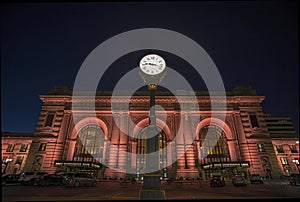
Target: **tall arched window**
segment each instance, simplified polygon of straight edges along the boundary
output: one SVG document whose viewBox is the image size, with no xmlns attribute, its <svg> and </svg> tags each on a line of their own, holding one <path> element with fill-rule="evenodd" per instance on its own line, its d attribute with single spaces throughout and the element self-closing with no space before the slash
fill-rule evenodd
<svg viewBox="0 0 300 202">
<path fill-rule="evenodd" d="M 136 150 L 138 155 L 137 156 L 137 168 L 141 170 L 142 169 L 146 167 L 146 127 L 139 132 L 137 140 L 137 148 Z M 167 154 L 166 149 L 162 149 L 167 147 L 167 140 L 165 132 L 159 128 L 157 129 L 160 131 L 158 139 L 159 139 L 159 154 L 160 168 L 163 169 L 167 164 Z"/>
<path fill-rule="evenodd" d="M 87 125 L 79 131 L 75 148 L 73 159 L 75 161 L 93 162 L 97 162 L 102 163 L 104 145 L 105 137 L 104 139 L 104 134 L 101 128 L 97 125 Z"/>
<path fill-rule="evenodd" d="M 210 125 L 203 127 L 200 131 L 199 137 L 200 145 L 200 152 L 201 156 L 200 161 L 201 164 L 205 164 L 215 162 L 230 162 L 230 155 L 228 146 L 225 132 L 219 127 L 215 125 Z"/>
</svg>

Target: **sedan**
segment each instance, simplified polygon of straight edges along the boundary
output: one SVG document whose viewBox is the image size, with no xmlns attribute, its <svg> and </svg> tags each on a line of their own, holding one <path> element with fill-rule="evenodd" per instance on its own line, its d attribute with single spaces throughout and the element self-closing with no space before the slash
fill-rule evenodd
<svg viewBox="0 0 300 202">
<path fill-rule="evenodd" d="M 12 184 L 19 183 L 19 180 L 18 182 L 20 175 L 21 174 L 5 174 L 4 176 L 3 174 L 1 181 L 2 179 L 2 186 L 6 185 L 7 184 Z"/>
<path fill-rule="evenodd" d="M 261 176 L 258 174 L 252 174 L 250 178 L 250 179 L 251 184 L 260 183 L 258 184 L 263 184 L 263 180 Z"/>
<path fill-rule="evenodd" d="M 63 185 L 63 181 L 64 177 L 62 175 L 54 174 L 51 174 L 43 176 L 40 180 L 40 185 L 43 186 L 54 186 Z"/>
<path fill-rule="evenodd" d="M 289 180 L 290 184 L 294 186 L 299 185 L 300 185 L 300 174 L 291 174 Z"/>
<path fill-rule="evenodd" d="M 213 176 L 210 180 L 210 186 L 213 187 L 221 187 L 225 186 L 225 181 L 223 177 L 221 176 Z"/>
<path fill-rule="evenodd" d="M 235 186 L 245 186 L 247 185 L 245 177 L 242 175 L 236 174 L 238 175 L 234 175 L 232 178 L 232 184 Z"/>
<path fill-rule="evenodd" d="M 88 173 L 80 173 L 82 172 L 76 173 L 76 172 L 74 173 L 69 173 L 65 174 L 64 181 L 63 179 L 63 184 L 66 186 L 73 186 L 77 187 L 82 186 L 91 186 L 93 187 L 97 185 L 97 181 L 96 178 L 92 177 L 92 175 Z"/>
</svg>

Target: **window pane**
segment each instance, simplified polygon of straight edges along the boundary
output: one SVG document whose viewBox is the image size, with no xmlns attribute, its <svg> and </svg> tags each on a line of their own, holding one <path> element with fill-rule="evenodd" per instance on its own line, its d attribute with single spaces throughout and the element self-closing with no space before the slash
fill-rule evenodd
<svg viewBox="0 0 300 202">
<path fill-rule="evenodd" d="M 284 153 L 283 146 L 281 145 L 276 145 L 277 151 L 279 153 Z"/>
<path fill-rule="evenodd" d="M 14 148 L 15 145 L 9 144 L 7 148 L 6 152 L 13 152 Z"/>
<path fill-rule="evenodd" d="M 291 145 L 289 146 L 292 153 L 298 153 L 297 149 L 295 145 Z"/>
<path fill-rule="evenodd" d="M 21 165 L 23 160 L 24 156 L 18 156 L 15 163 Z"/>
<path fill-rule="evenodd" d="M 266 151 L 263 144 L 257 144 L 258 150 L 260 152 L 265 152 Z"/>
<path fill-rule="evenodd" d="M 287 158 L 285 157 L 280 157 L 280 158 L 282 165 L 287 165 L 288 163 Z"/>
<path fill-rule="evenodd" d="M 103 158 L 103 150 L 105 138 L 104 140 L 104 134 L 102 130 L 99 126 L 93 125 L 88 125 L 83 128 L 79 131 L 74 153 L 73 160 L 78 161 L 97 161 L 101 163 Z"/>
<path fill-rule="evenodd" d="M 26 152 L 28 145 L 29 144 L 22 144 L 20 150 L 18 151 L 22 152 Z"/>
<path fill-rule="evenodd" d="M 201 128 L 199 136 L 200 150 L 200 162 L 201 164 L 205 164 L 213 162 L 228 162 L 230 161 L 230 157 L 228 145 L 226 135 L 224 131 L 219 127 L 215 125 L 211 125 Z"/>
<path fill-rule="evenodd" d="M 38 151 L 45 151 L 46 149 L 46 143 L 41 143 Z"/>
<path fill-rule="evenodd" d="M 146 137 L 146 127 L 139 132 L 138 137 L 136 141 L 137 142 L 136 147 L 137 154 L 136 165 L 138 169 L 141 169 L 145 167 L 146 165 L 146 148 L 147 144 Z M 165 148 L 167 144 L 166 135 L 163 130 L 160 129 L 160 128 L 157 130 L 162 131 L 159 133 L 158 137 L 159 157 L 160 168 L 164 168 L 166 166 L 167 162 L 167 153 Z"/>
<path fill-rule="evenodd" d="M 258 128 L 259 128 L 259 124 L 257 118 L 257 116 L 255 115 L 250 115 L 250 119 L 252 127 L 253 128 L 257 127 Z"/>
<path fill-rule="evenodd" d="M 54 116 L 54 114 L 48 114 L 45 124 L 45 127 L 50 126 L 51 127 L 53 122 Z"/>
</svg>

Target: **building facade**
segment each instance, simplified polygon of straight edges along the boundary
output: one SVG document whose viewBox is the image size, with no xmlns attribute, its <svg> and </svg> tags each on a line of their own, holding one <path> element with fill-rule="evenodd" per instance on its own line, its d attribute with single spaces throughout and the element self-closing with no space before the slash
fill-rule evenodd
<svg viewBox="0 0 300 202">
<path fill-rule="evenodd" d="M 4 132 L 0 135 L 2 135 L 2 173 L 20 173 L 23 169 L 25 163 L 28 157 L 28 155 L 32 142 L 34 135 L 33 133 L 14 133 Z"/>
<path fill-rule="evenodd" d="M 176 97 L 171 93 L 157 91 L 155 99 L 156 104 L 162 106 L 166 115 L 165 120 L 157 117 L 156 121 L 159 131 L 159 163 L 163 177 L 172 178 L 197 178 L 208 179 L 213 173 L 219 172 L 228 180 L 235 173 L 240 172 L 248 176 L 252 174 L 259 174 L 268 178 L 279 178 L 283 175 L 291 173 L 299 173 L 299 141 L 299 136 L 294 132 L 287 135 L 282 131 L 276 135 L 270 131 L 270 120 L 263 111 L 261 104 L 264 100 L 264 96 L 257 95 L 254 89 L 247 87 L 238 87 L 231 91 L 226 92 L 226 100 L 221 100 L 216 96 L 209 96 L 208 92 L 195 92 L 199 108 L 197 111 L 181 109 L 177 101 L 189 103 L 190 99 L 190 92 L 180 91 Z M 79 120 L 75 122 L 72 109 L 72 90 L 64 86 L 56 86 L 45 95 L 39 95 L 43 104 L 35 132 L 28 140 L 26 153 L 22 153 L 23 159 L 21 163 L 18 159 L 21 154 L 17 153 L 25 143 L 22 136 L 13 138 L 2 133 L 2 172 L 19 172 L 37 170 L 51 172 L 80 171 L 91 172 L 99 178 L 111 178 L 140 177 L 146 163 L 146 152 L 145 129 L 149 124 L 149 94 L 145 91 L 138 91 L 130 99 L 129 110 L 120 110 L 113 115 L 111 107 L 111 92 L 97 92 L 94 101 L 83 95 L 79 100 L 81 108 L 76 109 L 79 115 Z M 226 110 L 213 111 L 216 116 L 212 116 L 211 102 L 219 103 L 226 103 Z M 96 105 L 94 114 L 84 106 L 92 102 Z M 120 96 L 113 102 L 117 102 L 121 105 L 127 101 Z M 294 149 L 289 153 L 277 152 L 281 144 L 284 151 Z M 117 126 L 121 126 L 126 128 L 128 135 Z M 205 141 L 214 141 L 214 145 L 205 144 Z M 19 145 L 13 151 L 9 148 L 13 145 Z M 218 114 L 225 116 L 224 120 L 218 118 Z M 20 166 L 16 170 L 14 165 L 18 162 Z M 5 162 L 8 157 L 13 161 Z M 176 134 L 180 134 L 180 138 L 175 138 Z M 134 124 L 130 123 L 129 117 Z M 161 114 L 158 109 L 157 114 Z"/>
<path fill-rule="evenodd" d="M 299 136 L 297 136 L 292 123 L 291 119 L 288 117 L 271 117 L 267 115 L 266 117 L 266 121 L 272 141 L 274 149 L 280 168 L 283 172 L 283 176 L 288 175 L 292 173 L 299 173 L 300 169 L 299 152 Z"/>
</svg>

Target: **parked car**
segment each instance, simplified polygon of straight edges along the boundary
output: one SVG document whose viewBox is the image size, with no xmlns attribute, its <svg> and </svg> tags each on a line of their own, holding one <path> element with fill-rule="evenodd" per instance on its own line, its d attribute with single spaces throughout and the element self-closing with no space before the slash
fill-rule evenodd
<svg viewBox="0 0 300 202">
<path fill-rule="evenodd" d="M 74 174 L 74 172 L 68 172 L 61 174 L 63 177 L 63 182 L 62 180 L 63 184 L 64 185 L 70 184 L 69 183 L 69 181 Z"/>
<path fill-rule="evenodd" d="M 262 176 L 261 176 L 258 174 L 252 174 L 250 177 L 250 183 L 253 184 L 257 183 L 262 184 L 263 184 L 263 180 Z"/>
<path fill-rule="evenodd" d="M 213 187 L 221 187 L 225 186 L 225 182 L 224 178 L 220 175 L 213 175 L 210 179 L 210 186 Z"/>
<path fill-rule="evenodd" d="M 294 186 L 299 185 L 300 185 L 300 174 L 290 174 L 289 180 L 290 184 Z"/>
<path fill-rule="evenodd" d="M 47 174 L 49 175 L 45 175 L 40 178 L 39 183 L 42 186 L 56 186 L 63 185 L 63 182 L 64 176 L 60 174 Z"/>
<path fill-rule="evenodd" d="M 232 184 L 235 186 L 245 186 L 247 185 L 246 180 L 244 176 L 240 174 L 235 174 L 232 178 Z"/>
<path fill-rule="evenodd" d="M 19 182 L 24 185 L 35 185 L 39 184 L 39 182 L 42 176 L 49 174 L 47 172 L 39 171 L 27 171 L 29 172 L 24 172 L 20 175 Z"/>
<path fill-rule="evenodd" d="M 82 186 L 91 186 L 93 187 L 97 185 L 97 180 L 91 174 L 82 172 L 75 172 L 73 173 L 69 173 L 65 174 L 65 176 L 63 180 L 63 184 L 66 186 L 73 186 L 77 187 Z"/>
<path fill-rule="evenodd" d="M 1 178 L 2 182 L 2 186 L 5 186 L 7 184 L 14 184 L 19 183 L 19 180 L 20 174 L 4 174 Z"/>
</svg>

